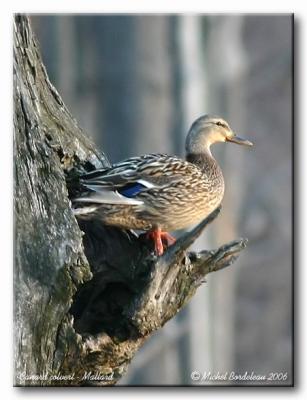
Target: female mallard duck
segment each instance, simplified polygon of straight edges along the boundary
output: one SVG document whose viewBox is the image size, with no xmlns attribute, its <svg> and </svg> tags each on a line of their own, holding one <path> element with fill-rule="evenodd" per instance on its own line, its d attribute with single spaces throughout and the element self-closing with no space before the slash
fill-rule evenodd
<svg viewBox="0 0 307 400">
<path fill-rule="evenodd" d="M 109 169 L 97 170 L 82 176 L 80 182 L 84 189 L 84 193 L 79 197 L 73 200 L 76 215 L 80 218 L 98 218 L 105 224 L 112 225 L 125 229 L 147 230 L 148 237 L 154 240 L 156 255 L 162 255 L 164 250 L 163 244 L 170 245 L 176 240 L 166 232 L 182 229 L 199 222 L 205 218 L 216 208 L 220 205 L 224 194 L 224 181 L 221 169 L 211 153 L 210 146 L 215 143 L 222 142 L 231 142 L 252 147 L 252 143 L 235 135 L 226 121 L 216 116 L 204 115 L 197 119 L 192 125 L 186 138 L 186 161 L 174 156 L 163 154 L 152 154 L 130 158 L 115 165 Z"/>
</svg>

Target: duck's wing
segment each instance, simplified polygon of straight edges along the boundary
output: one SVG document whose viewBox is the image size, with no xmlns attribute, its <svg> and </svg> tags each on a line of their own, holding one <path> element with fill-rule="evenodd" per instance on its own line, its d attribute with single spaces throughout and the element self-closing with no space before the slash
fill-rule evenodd
<svg viewBox="0 0 307 400">
<path fill-rule="evenodd" d="M 80 202 L 89 202 L 115 204 L 137 205 L 144 204 L 141 198 L 138 199 L 138 195 L 154 188 L 156 189 L 179 179 L 186 170 L 191 164 L 184 161 L 176 157 L 163 154 L 151 154 L 143 156 L 130 158 L 115 165 L 109 169 L 97 170 L 82 176 L 79 181 L 86 190 L 86 193 L 74 200 Z"/>
</svg>

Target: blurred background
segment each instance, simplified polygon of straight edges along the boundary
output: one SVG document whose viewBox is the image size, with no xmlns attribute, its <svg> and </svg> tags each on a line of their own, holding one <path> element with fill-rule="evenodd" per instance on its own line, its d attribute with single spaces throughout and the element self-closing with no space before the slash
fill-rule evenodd
<svg viewBox="0 0 307 400">
<path fill-rule="evenodd" d="M 262 375 L 277 372 L 287 373 L 287 380 L 271 382 L 277 384 L 292 383 L 292 225 L 291 212 L 292 158 L 292 15 L 228 15 L 36 15 L 31 17 L 48 73 L 69 109 L 84 130 L 107 155 L 113 163 L 129 156 L 162 151 L 183 156 L 185 136 L 193 120 L 205 113 L 215 113 L 226 119 L 238 134 L 254 142 L 254 148 L 248 149 L 229 144 L 214 145 L 213 152 L 222 167 L 226 183 L 226 191 L 221 215 L 194 245 L 196 249 L 213 248 L 239 237 L 248 237 L 249 244 L 236 263 L 228 269 L 210 275 L 186 308 L 150 339 L 133 359 L 127 375 L 119 382 L 123 385 L 159 385 L 192 384 L 191 371 L 222 373 L 233 371 L 238 374 L 251 373 Z M 196 384 L 217 384 L 221 382 L 200 381 Z"/>
</svg>

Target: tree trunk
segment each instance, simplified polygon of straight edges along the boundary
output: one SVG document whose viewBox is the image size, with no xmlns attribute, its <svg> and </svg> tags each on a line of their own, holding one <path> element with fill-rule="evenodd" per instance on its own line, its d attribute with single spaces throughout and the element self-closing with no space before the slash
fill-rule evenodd
<svg viewBox="0 0 307 400">
<path fill-rule="evenodd" d="M 122 377 L 135 353 L 154 331 L 160 328 L 180 310 L 193 295 L 208 273 L 219 270 L 231 264 L 245 246 L 246 240 L 240 239 L 225 245 L 216 250 L 197 253 L 185 253 L 187 249 L 200 234 L 207 224 L 217 216 L 219 209 L 212 213 L 207 219 L 181 238 L 160 257 L 155 257 L 146 242 L 131 232 L 124 231 L 95 222 L 77 222 L 70 207 L 69 195 L 77 189 L 74 183 L 76 176 L 99 167 L 107 167 L 109 163 L 105 155 L 100 153 L 82 132 L 50 82 L 43 65 L 27 16 L 14 16 L 14 98 L 15 220 L 14 314 L 15 318 L 15 385 L 21 386 L 62 385 L 113 385 Z"/>
</svg>

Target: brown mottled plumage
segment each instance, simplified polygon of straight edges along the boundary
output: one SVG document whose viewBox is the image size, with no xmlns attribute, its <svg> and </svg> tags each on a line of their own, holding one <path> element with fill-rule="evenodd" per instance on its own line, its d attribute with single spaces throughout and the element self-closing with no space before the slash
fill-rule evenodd
<svg viewBox="0 0 307 400">
<path fill-rule="evenodd" d="M 163 232 L 178 230 L 196 224 L 208 216 L 221 203 L 224 193 L 224 181 L 221 169 L 211 153 L 210 146 L 214 143 L 227 141 L 251 146 L 250 142 L 239 138 L 233 133 L 226 121 L 218 117 L 205 115 L 194 122 L 188 134 L 186 142 L 186 161 L 174 156 L 163 154 L 152 154 L 131 158 L 115 165 L 110 169 L 98 170 L 83 176 L 80 180 L 85 192 L 74 201 L 75 213 L 79 218 L 98 218 L 104 223 L 126 229 L 132 229 L 150 231 L 155 243 L 156 251 L 159 255 L 163 253 L 162 239 L 164 238 L 169 244 L 173 242 L 171 236 Z"/>
</svg>

